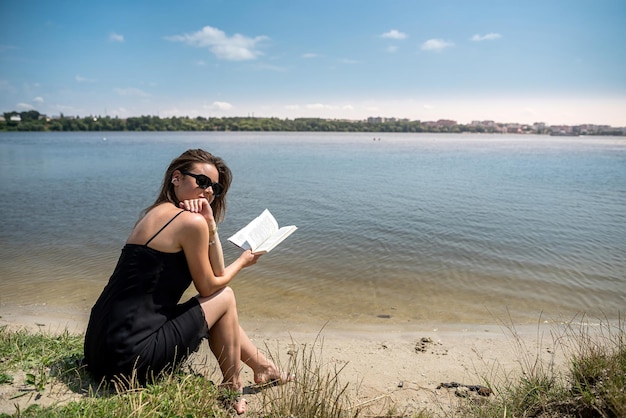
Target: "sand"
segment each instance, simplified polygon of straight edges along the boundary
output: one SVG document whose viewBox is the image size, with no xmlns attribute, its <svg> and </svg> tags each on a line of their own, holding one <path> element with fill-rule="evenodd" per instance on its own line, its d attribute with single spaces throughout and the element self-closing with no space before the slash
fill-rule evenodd
<svg viewBox="0 0 626 418">
<path fill-rule="evenodd" d="M 538 324 L 518 326 L 510 323 L 469 325 L 442 324 L 398 325 L 390 322 L 376 325 L 352 327 L 348 324 L 291 324 L 285 321 L 256 319 L 242 322 L 249 335 L 258 347 L 270 353 L 282 367 L 288 368 L 295 351 L 299 359 L 313 355 L 320 367 L 332 373 L 339 370 L 338 379 L 343 384 L 347 384 L 351 407 L 362 408 L 361 416 L 371 416 L 384 411 L 393 404 L 404 416 L 425 409 L 443 413 L 450 410 L 459 400 L 459 388 L 438 388 L 441 383 L 460 383 L 470 385 L 492 385 L 496 391 L 504 387 L 505 381 L 519 376 L 525 363 L 537 359 L 561 369 L 565 364 L 565 354 L 553 336 L 556 324 L 549 324 L 538 320 Z M 27 309 L 8 309 L 0 305 L 0 325 L 37 331 L 83 333 L 85 328 L 85 315 L 76 316 L 66 313 L 34 314 Z M 29 396 L 10 400 L 20 388 L 19 377 L 13 385 L 0 385 L 0 413 L 15 413 L 15 403 L 22 409 L 32 403 L 47 405 L 59 400 L 76 399 L 79 395 L 71 393 L 45 392 L 39 399 Z M 216 364 L 205 342 L 191 360 L 205 366 L 214 381 L 219 381 Z M 251 411 L 260 403 L 262 394 L 246 393 Z M 252 383 L 252 373 L 244 367 L 244 379 L 247 385 Z M 477 398 L 494 399 L 494 394 L 483 396 L 471 391 L 470 395 Z"/>
</svg>

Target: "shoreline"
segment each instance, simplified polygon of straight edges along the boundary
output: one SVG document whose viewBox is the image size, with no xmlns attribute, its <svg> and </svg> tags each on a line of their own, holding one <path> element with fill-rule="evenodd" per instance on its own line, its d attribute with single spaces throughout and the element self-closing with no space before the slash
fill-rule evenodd
<svg viewBox="0 0 626 418">
<path fill-rule="evenodd" d="M 534 325 L 496 324 L 414 324 L 410 327 L 389 325 L 353 325 L 336 323 L 316 324 L 294 324 L 282 320 L 257 318 L 253 320 L 241 320 L 242 325 L 254 343 L 262 350 L 268 352 L 283 369 L 288 368 L 294 350 L 306 357 L 308 353 L 330 370 L 339 370 L 338 379 L 349 388 L 351 403 L 376 414 L 393 404 L 406 415 L 426 409 L 435 411 L 454 407 L 459 399 L 455 389 L 437 388 L 440 384 L 450 382 L 474 385 L 498 384 L 521 374 L 523 362 L 537 359 L 560 368 L 566 365 L 566 355 L 554 340 L 555 324 L 540 322 Z M 2 305 L 0 309 L 0 326 L 31 331 L 83 333 L 86 325 L 86 317 L 50 311 L 45 315 L 35 315 L 27 310 L 17 311 Z M 202 369 L 215 381 L 220 381 L 217 364 L 204 341 L 191 359 L 195 367 Z M 6 397 L 0 395 L 0 412 L 12 411 L 14 401 L 8 401 Z M 247 393 L 251 408 L 262 401 L 262 394 Z M 243 377 L 245 385 L 253 384 L 253 374 L 244 366 Z M 38 313 L 47 312 L 44 306 L 37 309 Z M 37 402 L 46 403 L 45 396 Z"/>
</svg>

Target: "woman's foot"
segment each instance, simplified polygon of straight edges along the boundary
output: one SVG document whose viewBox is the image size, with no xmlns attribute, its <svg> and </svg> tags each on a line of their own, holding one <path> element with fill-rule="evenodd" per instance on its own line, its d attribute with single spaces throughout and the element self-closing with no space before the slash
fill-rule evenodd
<svg viewBox="0 0 626 418">
<path fill-rule="evenodd" d="M 262 370 L 256 371 L 254 375 L 254 381 L 257 386 L 272 386 L 285 384 L 291 382 L 295 380 L 295 374 L 289 374 L 284 372 L 280 372 L 274 365 L 269 365 Z"/>
<path fill-rule="evenodd" d="M 247 400 L 243 397 L 243 393 L 240 391 L 233 390 L 229 385 L 225 385 L 221 387 L 223 391 L 219 398 L 224 408 L 228 409 L 232 408 L 237 414 L 237 415 L 241 415 L 245 413 L 247 409 Z"/>
<path fill-rule="evenodd" d="M 247 401 L 244 397 L 243 399 L 243 394 L 238 394 L 238 395 L 234 397 L 231 404 L 233 408 L 238 415 L 241 415 L 245 413 L 247 409 Z"/>
</svg>

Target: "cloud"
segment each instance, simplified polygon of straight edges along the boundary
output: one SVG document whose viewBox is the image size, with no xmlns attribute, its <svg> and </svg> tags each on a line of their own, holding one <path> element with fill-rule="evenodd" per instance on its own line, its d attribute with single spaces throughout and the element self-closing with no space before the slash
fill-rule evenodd
<svg viewBox="0 0 626 418">
<path fill-rule="evenodd" d="M 33 110 L 34 108 L 31 104 L 25 103 L 18 103 L 16 108 L 28 110 Z"/>
<path fill-rule="evenodd" d="M 490 40 L 494 40 L 498 39 L 502 37 L 503 36 L 497 33 L 488 33 L 490 34 L 482 35 L 476 34 L 472 36 L 471 40 L 474 41 L 478 42 Z"/>
<path fill-rule="evenodd" d="M 209 108 L 213 110 L 220 110 L 224 111 L 225 110 L 229 110 L 233 108 L 233 106 L 231 103 L 219 101 L 214 101 Z"/>
<path fill-rule="evenodd" d="M 259 49 L 259 44 L 268 39 L 266 36 L 258 36 L 254 38 L 246 37 L 240 34 L 236 34 L 230 37 L 220 30 L 210 26 L 206 26 L 200 30 L 194 33 L 170 36 L 164 38 L 170 41 L 184 43 L 193 46 L 202 48 L 207 47 L 217 58 L 232 61 L 252 60 L 263 54 Z"/>
<path fill-rule="evenodd" d="M 386 48 L 386 51 L 389 53 L 393 53 L 397 52 L 398 48 L 397 46 L 390 46 Z"/>
<path fill-rule="evenodd" d="M 40 104 L 44 102 L 44 99 L 42 97 L 38 96 L 38 97 L 33 98 L 33 102 L 38 103 Z"/>
<path fill-rule="evenodd" d="M 149 97 L 149 94 L 137 88 L 136 88 L 130 87 L 132 88 L 116 88 L 114 89 L 115 93 L 121 96 L 130 97 Z"/>
<path fill-rule="evenodd" d="M 313 104 L 308 104 L 305 106 L 307 109 L 314 110 L 331 110 L 338 109 L 338 106 L 330 105 L 319 103 L 311 103 Z"/>
<path fill-rule="evenodd" d="M 315 58 L 319 57 L 319 55 L 315 53 L 306 53 L 302 55 L 302 58 L 311 59 L 311 58 Z"/>
<path fill-rule="evenodd" d="M 225 102 L 217 101 L 213 103 L 213 106 L 221 110 L 229 110 L 233 107 L 231 103 Z"/>
<path fill-rule="evenodd" d="M 454 43 L 450 42 L 440 39 L 429 39 L 421 45 L 421 49 L 427 51 L 441 51 L 444 49 L 454 46 Z"/>
<path fill-rule="evenodd" d="M 113 42 L 117 42 L 122 43 L 125 41 L 123 35 L 118 34 L 114 32 L 112 32 L 109 36 L 109 40 Z"/>
<path fill-rule="evenodd" d="M 92 83 L 96 81 L 97 80 L 87 78 L 77 74 L 75 77 L 75 81 L 79 83 Z"/>
<path fill-rule="evenodd" d="M 388 39 L 402 40 L 407 38 L 409 36 L 395 29 L 393 29 L 389 31 L 380 35 L 381 38 Z"/>
</svg>

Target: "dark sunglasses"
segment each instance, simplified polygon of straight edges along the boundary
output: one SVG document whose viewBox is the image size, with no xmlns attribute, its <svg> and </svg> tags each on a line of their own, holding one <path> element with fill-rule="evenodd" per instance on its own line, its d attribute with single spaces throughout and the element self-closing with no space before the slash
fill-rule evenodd
<svg viewBox="0 0 626 418">
<path fill-rule="evenodd" d="M 205 189 L 211 187 L 215 197 L 219 197 L 223 191 L 223 186 L 217 182 L 213 183 L 211 179 L 207 176 L 203 174 L 196 174 L 186 171 L 181 171 L 182 174 L 191 176 L 195 179 L 196 183 L 200 188 Z"/>
</svg>

